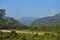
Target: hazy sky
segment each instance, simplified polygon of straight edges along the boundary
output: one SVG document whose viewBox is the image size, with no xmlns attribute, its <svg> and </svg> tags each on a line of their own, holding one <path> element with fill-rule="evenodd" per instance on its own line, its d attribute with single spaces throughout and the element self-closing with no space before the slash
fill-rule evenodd
<svg viewBox="0 0 60 40">
<path fill-rule="evenodd" d="M 59 11 L 60 13 L 60 0 L 0 0 L 0 8 L 2 8 L 6 10 L 7 12 L 6 16 L 13 17 L 17 19 L 23 17 L 37 17 L 41 18 L 42 17 L 54 15 L 58 13 Z"/>
</svg>

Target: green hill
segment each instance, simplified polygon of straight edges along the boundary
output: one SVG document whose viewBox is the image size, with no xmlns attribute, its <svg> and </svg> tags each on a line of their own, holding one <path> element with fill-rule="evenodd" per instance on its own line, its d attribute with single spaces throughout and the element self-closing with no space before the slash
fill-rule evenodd
<svg viewBox="0 0 60 40">
<path fill-rule="evenodd" d="M 6 12 L 6 10 L 4 9 L 0 9 L 0 29 L 22 29 L 26 27 L 27 26 L 25 26 L 20 22 L 12 17 L 7 17 L 5 16 Z"/>
<path fill-rule="evenodd" d="M 56 25 L 60 26 L 60 13 L 57 14 L 53 16 L 40 18 L 41 19 L 36 20 L 30 24 L 32 26 L 39 27 L 46 26 L 44 27 L 49 26 L 58 26 Z"/>
</svg>

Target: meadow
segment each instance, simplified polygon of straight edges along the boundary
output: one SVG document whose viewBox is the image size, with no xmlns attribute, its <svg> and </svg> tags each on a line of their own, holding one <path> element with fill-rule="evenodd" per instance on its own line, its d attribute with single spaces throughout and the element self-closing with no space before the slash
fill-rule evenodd
<svg viewBox="0 0 60 40">
<path fill-rule="evenodd" d="M 21 30 L 22 31 L 18 30 L 20 31 L 16 30 L 18 31 L 14 30 L 16 31 L 12 30 L 2 30 L 0 33 L 0 40 L 60 40 L 60 34 L 59 33 L 49 32 L 39 32 L 35 31 L 37 32 L 33 31 Z"/>
</svg>

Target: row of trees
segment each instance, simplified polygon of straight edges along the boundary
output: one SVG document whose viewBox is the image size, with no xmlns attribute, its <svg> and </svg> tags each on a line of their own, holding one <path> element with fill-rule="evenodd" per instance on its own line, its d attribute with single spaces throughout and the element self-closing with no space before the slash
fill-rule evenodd
<svg viewBox="0 0 60 40">
<path fill-rule="evenodd" d="M 34 31 L 41 31 L 52 32 L 59 32 L 60 34 L 60 26 L 43 26 L 41 27 L 29 26 L 29 30 Z"/>
</svg>

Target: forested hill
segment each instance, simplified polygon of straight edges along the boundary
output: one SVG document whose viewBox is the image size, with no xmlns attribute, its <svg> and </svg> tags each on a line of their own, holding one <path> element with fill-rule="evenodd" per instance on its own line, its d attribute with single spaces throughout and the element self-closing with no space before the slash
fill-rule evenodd
<svg viewBox="0 0 60 40">
<path fill-rule="evenodd" d="M 38 27 L 45 27 L 43 26 L 47 27 L 52 26 L 50 27 L 60 26 L 60 13 L 59 13 L 55 15 L 50 17 L 44 17 L 34 21 L 34 22 L 31 23 L 31 26 Z"/>
<path fill-rule="evenodd" d="M 6 12 L 6 10 L 2 9 L 0 9 L 0 29 L 20 29 L 26 26 L 24 26 L 24 25 L 12 17 L 7 17 L 5 16 Z"/>
</svg>

